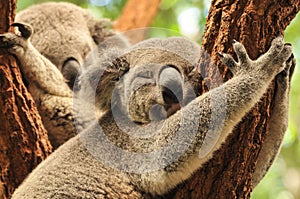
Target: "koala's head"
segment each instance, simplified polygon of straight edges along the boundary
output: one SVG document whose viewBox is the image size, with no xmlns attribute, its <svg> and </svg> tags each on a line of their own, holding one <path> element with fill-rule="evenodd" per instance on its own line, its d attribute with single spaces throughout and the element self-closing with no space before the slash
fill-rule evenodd
<svg viewBox="0 0 300 199">
<path fill-rule="evenodd" d="M 70 3 L 60 2 L 49 2 L 32 6 L 25 10 L 17 14 L 16 21 L 30 24 L 34 28 L 34 33 L 31 38 L 31 42 L 36 49 L 44 56 L 50 60 L 62 73 L 71 89 L 72 89 L 74 81 L 85 59 L 89 52 L 96 48 L 97 44 L 102 41 L 105 37 L 113 35 L 112 31 L 108 29 L 110 22 L 104 19 L 96 20 L 88 11 Z"/>
<path fill-rule="evenodd" d="M 88 64 L 87 71 L 83 73 L 80 81 L 82 85 L 89 85 L 91 92 L 87 93 L 86 88 L 80 88 L 81 92 L 88 98 L 94 98 L 96 107 L 105 111 L 116 108 L 125 114 L 133 121 L 139 123 L 148 123 L 154 120 L 161 120 L 168 117 L 173 114 L 195 97 L 194 91 L 188 80 L 188 74 L 195 68 L 197 58 L 200 53 L 196 45 L 191 49 L 187 48 L 182 45 L 176 47 L 176 44 L 185 44 L 184 41 L 190 46 L 192 42 L 181 38 L 176 40 L 172 39 L 166 40 L 154 40 L 159 43 L 153 46 L 153 40 L 148 40 L 142 44 L 139 44 L 121 52 L 116 49 L 110 49 L 104 54 L 99 55 L 98 60 Z M 171 48 L 166 49 L 163 42 L 172 40 L 175 50 Z M 183 50 L 195 53 L 195 57 L 190 54 L 185 54 Z M 164 43 L 169 44 L 169 42 Z"/>
</svg>

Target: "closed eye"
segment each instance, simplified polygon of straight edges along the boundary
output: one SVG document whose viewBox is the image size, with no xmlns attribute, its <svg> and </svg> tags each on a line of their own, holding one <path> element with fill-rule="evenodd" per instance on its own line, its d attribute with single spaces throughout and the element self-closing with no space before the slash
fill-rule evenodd
<svg viewBox="0 0 300 199">
<path fill-rule="evenodd" d="M 137 74 L 138 77 L 146 78 L 150 79 L 148 78 L 153 78 L 153 73 L 154 72 L 150 71 L 145 70 L 147 71 L 142 71 Z"/>
</svg>

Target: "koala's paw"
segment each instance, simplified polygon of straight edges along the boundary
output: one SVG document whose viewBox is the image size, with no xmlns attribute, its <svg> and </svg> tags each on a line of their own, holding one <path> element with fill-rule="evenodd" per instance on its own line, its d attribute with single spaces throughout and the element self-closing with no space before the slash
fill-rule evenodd
<svg viewBox="0 0 300 199">
<path fill-rule="evenodd" d="M 283 92 L 288 89 L 291 79 L 296 63 L 296 61 L 293 54 L 292 54 L 288 60 L 284 63 L 284 70 L 279 73 L 276 77 L 276 82 L 278 90 L 279 88 Z"/>
<path fill-rule="evenodd" d="M 228 67 L 231 72 L 235 75 L 236 75 L 244 71 L 247 69 L 251 62 L 252 62 L 248 55 L 246 50 L 244 46 L 240 43 L 235 40 L 233 40 L 233 48 L 237 56 L 238 60 L 238 62 L 236 62 L 232 56 L 228 54 L 224 53 L 218 53 L 221 58 L 222 63 Z"/>
<path fill-rule="evenodd" d="M 19 34 L 9 33 L 0 34 L 0 48 L 7 49 L 10 53 L 15 54 L 20 54 L 24 53 L 24 49 L 27 47 L 28 43 L 28 38 L 32 35 L 33 31 L 32 27 L 30 25 L 18 23 L 14 23 L 10 25 L 16 28 L 17 26 L 20 33 Z"/>
<path fill-rule="evenodd" d="M 267 52 L 258 59 L 257 58 L 256 63 L 257 65 L 261 65 L 263 70 L 264 70 L 269 74 L 274 74 L 276 75 L 285 69 L 286 64 L 287 60 L 291 57 L 292 53 L 292 48 L 291 44 L 285 44 L 282 36 L 279 36 L 273 40 L 270 48 Z"/>
<path fill-rule="evenodd" d="M 292 48 L 290 44 L 285 44 L 281 35 L 273 40 L 270 49 L 263 55 L 253 62 L 249 57 L 244 46 L 240 43 L 234 40 L 233 44 L 233 48 L 238 58 L 238 62 L 235 61 L 231 55 L 227 54 L 219 53 L 219 54 L 224 65 L 228 67 L 234 75 L 240 74 L 242 73 L 246 74 L 250 72 L 254 71 L 261 74 L 262 76 L 266 75 L 266 76 L 270 75 L 270 78 L 272 78 L 283 70 L 285 66 L 285 63 L 292 54 Z"/>
</svg>

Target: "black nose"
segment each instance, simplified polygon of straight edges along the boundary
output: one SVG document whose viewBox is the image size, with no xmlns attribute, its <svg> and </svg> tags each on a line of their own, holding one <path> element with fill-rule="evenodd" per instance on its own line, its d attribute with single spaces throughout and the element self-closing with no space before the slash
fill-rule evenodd
<svg viewBox="0 0 300 199">
<path fill-rule="evenodd" d="M 182 94 L 183 96 L 182 92 L 182 89 L 179 88 L 173 89 L 172 90 L 168 88 L 164 87 L 162 89 L 162 93 L 164 101 L 167 104 L 172 104 L 181 102 L 183 97 Z"/>
<path fill-rule="evenodd" d="M 77 76 L 80 71 L 80 65 L 76 59 L 74 58 L 68 58 L 63 64 L 62 69 L 62 73 L 64 77 L 67 81 L 67 83 L 70 88 L 71 89 L 75 89 L 75 91 L 78 87 L 78 85 L 76 81 Z"/>
<path fill-rule="evenodd" d="M 161 87 L 161 90 L 164 101 L 167 104 L 173 104 L 181 102 L 183 98 L 183 80 L 181 75 L 179 71 L 172 67 L 167 67 L 161 71 L 159 78 L 159 83 Z"/>
</svg>

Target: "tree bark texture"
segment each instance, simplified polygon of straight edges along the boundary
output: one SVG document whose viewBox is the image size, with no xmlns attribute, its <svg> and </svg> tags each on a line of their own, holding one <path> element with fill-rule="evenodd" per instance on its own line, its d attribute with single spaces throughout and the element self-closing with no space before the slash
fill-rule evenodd
<svg viewBox="0 0 300 199">
<path fill-rule="evenodd" d="M 153 1 L 145 0 L 128 0 L 120 16 L 116 21 L 113 27 L 121 32 L 126 32 L 126 36 L 130 38 L 131 43 L 136 43 L 144 39 L 144 37 L 146 33 L 146 29 L 141 29 L 137 31 L 129 31 L 132 30 L 142 28 L 146 28 L 150 26 L 157 13 L 161 0 L 151 0 Z"/>
<path fill-rule="evenodd" d="M 221 73 L 222 79 L 226 81 L 231 75 L 227 68 L 221 65 L 217 52 L 224 52 L 233 54 L 232 43 L 233 39 L 239 41 L 245 45 L 251 58 L 255 59 L 269 48 L 272 40 L 280 34 L 283 35 L 284 30 L 300 9 L 300 1 L 296 0 L 272 0 L 268 1 L 260 0 L 212 0 L 211 6 L 207 20 L 202 46 L 210 56 L 211 60 L 218 66 L 219 72 L 215 69 L 209 59 L 204 58 L 199 61 L 199 71 L 204 79 L 199 88 L 199 93 L 205 92 L 210 86 L 221 84 L 218 81 L 218 73 Z M 266 130 L 272 110 L 271 106 L 274 95 L 274 86 L 271 86 L 263 98 L 243 120 L 236 128 L 225 144 L 216 152 L 214 158 L 206 164 L 186 182 L 181 185 L 172 193 L 164 198 L 219 198 L 250 198 L 250 194 L 252 190 L 252 175 L 255 169 L 256 161 L 266 134 Z"/>
<path fill-rule="evenodd" d="M 48 155 L 50 154 L 52 150 L 47 133 L 43 125 L 37 109 L 33 100 L 23 83 L 20 71 L 17 65 L 15 58 L 3 51 L 0 51 L 0 111 L 1 109 L 0 119 L 0 198 L 9 198 L 17 186 L 22 182 L 29 172 Z M 0 0 L 0 7 L 1 13 L 0 20 L 0 33 L 7 32 L 10 24 L 14 21 L 16 2 L 15 0 Z"/>
</svg>

